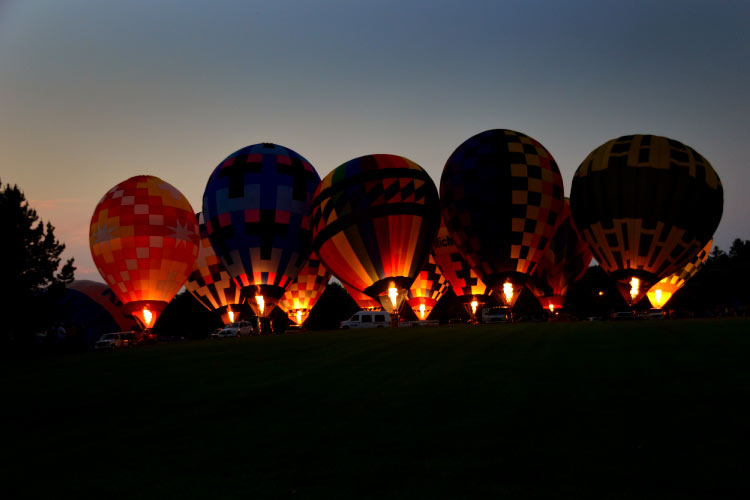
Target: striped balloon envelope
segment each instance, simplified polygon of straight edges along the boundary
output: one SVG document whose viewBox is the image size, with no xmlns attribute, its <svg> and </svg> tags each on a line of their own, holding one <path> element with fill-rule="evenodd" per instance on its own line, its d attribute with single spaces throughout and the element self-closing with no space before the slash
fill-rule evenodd
<svg viewBox="0 0 750 500">
<path fill-rule="evenodd" d="M 68 319 L 68 323 L 87 325 L 88 321 L 103 323 L 108 322 L 120 331 L 128 331 L 136 327 L 135 319 L 124 311 L 122 303 L 108 286 L 103 283 L 90 280 L 75 280 L 66 286 L 66 290 L 87 297 L 97 307 L 81 308 L 77 313 L 76 319 Z M 110 332 L 115 332 L 114 328 Z M 109 333 L 103 331 L 100 333 Z"/>
<path fill-rule="evenodd" d="M 407 302 L 419 319 L 422 320 L 428 319 L 434 307 L 450 286 L 437 265 L 432 255 L 430 255 L 427 262 L 423 267 L 411 286 L 409 290 Z"/>
<path fill-rule="evenodd" d="M 566 198 L 564 210 L 559 224 L 531 279 L 528 283 L 528 287 L 537 298 L 542 306 L 552 312 L 562 309 L 570 286 L 583 277 L 591 263 L 592 255 L 586 243 L 575 226 L 570 211 L 569 204 Z"/>
<path fill-rule="evenodd" d="M 209 240 L 202 212 L 196 215 L 198 222 L 201 241 L 197 261 L 185 284 L 187 291 L 206 308 L 219 314 L 224 324 L 231 323 L 239 319 L 240 305 L 243 301 L 239 289 L 215 253 Z"/>
<path fill-rule="evenodd" d="M 426 261 L 439 225 L 439 202 L 436 188 L 431 178 L 419 165 L 403 157 L 385 154 L 374 154 L 353 159 L 336 168 L 323 179 L 315 194 L 313 205 L 312 225 L 314 249 L 324 263 L 338 279 L 379 300 L 384 309 L 391 313 L 397 313 L 406 297 L 409 288 Z"/>
<path fill-rule="evenodd" d="M 453 239 L 444 223 L 441 225 L 433 246 L 432 255 L 438 267 L 469 315 L 472 321 L 476 321 L 476 316 L 487 301 L 492 292 L 491 288 L 487 287 L 459 252 Z"/>
<path fill-rule="evenodd" d="M 299 273 L 284 294 L 278 304 L 281 309 L 286 312 L 290 320 L 301 326 L 307 318 L 328 284 L 331 274 L 318 257 L 313 253 L 305 266 Z"/>
<path fill-rule="evenodd" d="M 701 269 L 709 257 L 713 240 L 712 238 L 701 251 L 678 272 L 664 278 L 651 287 L 646 294 L 653 307 L 660 309 L 664 307 L 678 290 Z"/>
<path fill-rule="evenodd" d="M 157 177 L 141 175 L 130 178 L 116 185 L 107 192 L 96 207 L 90 223 L 90 247 L 93 259 L 102 277 L 124 305 L 125 311 L 135 316 L 143 327 L 152 328 L 162 311 L 183 285 L 194 266 L 199 250 L 199 235 L 196 217 L 187 199 L 175 188 Z"/>
<path fill-rule="evenodd" d="M 679 271 L 710 241 L 720 221 L 723 210 L 723 188 L 718 176 L 708 161 L 692 148 L 672 139 L 651 135 L 629 135 L 610 140 L 592 151 L 580 165 L 573 179 L 570 200 L 573 218 L 598 263 L 617 283 L 618 288 L 627 302 L 633 304 L 639 301 L 653 284 Z"/>
<path fill-rule="evenodd" d="M 306 159 L 291 149 L 270 143 L 250 145 L 232 153 L 217 166 L 209 178 L 203 197 L 203 209 L 208 235 L 215 252 L 241 289 L 242 294 L 258 316 L 267 317 L 305 264 L 311 253 L 310 210 L 313 194 L 320 181 L 318 174 Z"/>
<path fill-rule="evenodd" d="M 378 311 L 383 309 L 379 301 L 367 295 L 363 292 L 347 284 L 342 282 L 342 284 L 347 292 L 361 309 L 367 311 Z"/>
<path fill-rule="evenodd" d="M 440 185 L 442 217 L 461 254 L 483 281 L 495 291 L 505 305 L 512 306 L 526 282 L 540 260 L 553 234 L 563 207 L 563 184 L 559 169 L 552 155 L 536 140 L 519 132 L 503 129 L 487 130 L 469 138 L 451 154 L 443 170 Z"/>
</svg>

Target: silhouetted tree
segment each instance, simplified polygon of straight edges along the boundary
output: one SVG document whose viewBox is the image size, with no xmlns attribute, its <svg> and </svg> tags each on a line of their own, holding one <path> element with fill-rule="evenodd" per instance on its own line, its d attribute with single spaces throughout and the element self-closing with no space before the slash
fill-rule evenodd
<svg viewBox="0 0 750 500">
<path fill-rule="evenodd" d="M 52 305 L 64 290 L 65 285 L 73 282 L 75 269 L 72 257 L 58 270 L 65 245 L 56 239 L 53 226 L 40 220 L 35 210 L 29 206 L 24 194 L 16 185 L 4 185 L 0 181 L 0 233 L 2 240 L 0 247 L 0 317 L 2 321 L 0 328 L 0 342 L 31 340 L 32 332 L 51 327 L 55 320 L 51 315 Z"/>
</svg>

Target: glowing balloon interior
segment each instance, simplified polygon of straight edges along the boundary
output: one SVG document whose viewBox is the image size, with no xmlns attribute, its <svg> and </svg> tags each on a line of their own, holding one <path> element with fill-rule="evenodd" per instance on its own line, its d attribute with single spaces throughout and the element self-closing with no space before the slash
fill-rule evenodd
<svg viewBox="0 0 750 500">
<path fill-rule="evenodd" d="M 331 274 L 316 255 L 312 254 L 306 265 L 300 272 L 284 294 L 278 304 L 280 308 L 286 312 L 290 320 L 298 325 L 302 325 L 315 305 L 325 289 L 330 279 Z"/>
<path fill-rule="evenodd" d="M 145 329 L 151 328 L 167 304 L 181 288 L 194 266 L 199 251 L 199 237 L 197 220 L 190 204 L 178 190 L 161 179 L 151 176 L 136 176 L 119 183 L 107 192 L 95 208 L 90 227 L 90 246 L 93 259 L 104 280 L 123 303 L 125 311 L 133 315 Z"/>
</svg>

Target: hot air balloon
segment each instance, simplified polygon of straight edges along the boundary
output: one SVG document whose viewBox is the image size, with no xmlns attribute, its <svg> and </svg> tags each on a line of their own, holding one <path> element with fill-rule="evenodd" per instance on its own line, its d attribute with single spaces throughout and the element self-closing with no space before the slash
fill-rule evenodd
<svg viewBox="0 0 750 500">
<path fill-rule="evenodd" d="M 89 280 L 76 280 L 66 286 L 66 291 L 59 304 L 59 316 L 64 323 L 76 328 L 80 332 L 85 333 L 87 345 L 91 348 L 102 334 L 134 330 L 137 325 L 133 316 L 125 313 L 122 303 L 108 286 L 103 283 Z"/>
<path fill-rule="evenodd" d="M 383 309 L 379 301 L 367 295 L 363 292 L 347 284 L 342 282 L 342 284 L 351 297 L 362 310 L 369 311 L 378 311 Z"/>
<path fill-rule="evenodd" d="M 592 255 L 582 237 L 575 226 L 571 216 L 567 198 L 560 222 L 528 285 L 543 307 L 551 312 L 562 309 L 569 287 L 581 278 L 586 272 L 592 259 Z"/>
<path fill-rule="evenodd" d="M 448 231 L 447 227 L 442 222 L 431 253 L 444 276 L 470 316 L 472 322 L 477 322 L 477 314 L 487 301 L 492 289 L 486 286 L 461 255 Z"/>
<path fill-rule="evenodd" d="M 512 306 L 541 258 L 552 236 L 563 208 L 563 182 L 557 165 L 551 154 L 537 141 L 521 133 L 510 130 L 496 129 L 483 132 L 472 137 L 459 146 L 448 159 L 441 177 L 440 190 L 442 217 L 461 254 L 485 283 L 493 289 L 507 306 Z"/>
<path fill-rule="evenodd" d="M 571 209 L 575 223 L 601 267 L 615 280 L 625 300 L 630 304 L 638 302 L 653 284 L 683 268 L 710 240 L 720 221 L 723 209 L 723 189 L 718 176 L 706 159 L 690 147 L 672 139 L 651 135 L 629 135 L 608 141 L 590 153 L 575 172 L 571 193 Z"/>
<path fill-rule="evenodd" d="M 304 323 L 313 307 L 322 294 L 331 277 L 330 273 L 317 256 L 313 253 L 305 266 L 299 273 L 284 294 L 278 304 L 280 308 L 286 312 L 290 320 L 300 326 Z"/>
<path fill-rule="evenodd" d="M 218 312 L 225 325 L 239 319 L 240 307 L 242 300 L 239 289 L 215 253 L 209 240 L 202 212 L 196 215 L 198 222 L 201 241 L 197 261 L 185 284 L 187 291 L 207 309 Z"/>
<path fill-rule="evenodd" d="M 159 315 L 183 285 L 195 264 L 199 247 L 199 237 L 197 221 L 192 208 L 186 198 L 175 188 L 157 177 L 141 175 L 130 178 L 118 184 L 108 191 L 95 208 L 90 227 L 90 246 L 93 259 L 104 280 L 123 303 L 125 311 L 135 316 L 143 328 L 150 329 L 156 322 Z"/>
<path fill-rule="evenodd" d="M 259 317 L 267 318 L 288 287 L 305 264 L 311 253 L 310 210 L 313 192 L 319 183 L 319 176 L 311 164 L 303 157 L 289 148 L 268 143 L 249 146 L 234 152 L 219 164 L 209 178 L 203 197 L 203 208 L 207 230 L 212 246 L 227 270 L 241 288 L 242 294 Z"/>
<path fill-rule="evenodd" d="M 323 179 L 315 194 L 313 205 L 312 225 L 314 249 L 324 263 L 339 280 L 379 300 L 384 309 L 393 315 L 397 315 L 411 285 L 426 261 L 439 225 L 438 195 L 434 184 L 427 173 L 417 164 L 403 157 L 385 154 L 374 154 L 353 159 L 336 168 Z"/>
<path fill-rule="evenodd" d="M 707 260 L 710 254 L 713 240 L 711 239 L 702 250 L 679 271 L 659 281 L 648 290 L 647 296 L 653 308 L 662 309 L 672 297 L 676 291 L 683 287 L 685 283 L 695 275 L 700 270 Z"/>
<path fill-rule="evenodd" d="M 407 302 L 420 320 L 424 320 L 428 318 L 434 307 L 450 286 L 437 265 L 432 255 L 430 254 L 426 263 L 409 289 Z"/>
</svg>

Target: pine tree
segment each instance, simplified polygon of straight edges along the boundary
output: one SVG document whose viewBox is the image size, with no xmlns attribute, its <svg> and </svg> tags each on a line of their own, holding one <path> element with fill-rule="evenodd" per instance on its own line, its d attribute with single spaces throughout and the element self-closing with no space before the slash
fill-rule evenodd
<svg viewBox="0 0 750 500">
<path fill-rule="evenodd" d="M 0 181 L 0 233 L 2 240 L 0 247 L 0 342 L 29 340 L 33 332 L 50 327 L 54 319 L 51 315 L 51 301 L 64 290 L 65 285 L 73 281 L 75 268 L 71 257 L 58 271 L 65 246 L 55 238 L 53 225 L 40 220 L 35 210 L 29 206 L 24 194 L 16 185 L 4 185 Z"/>
</svg>

